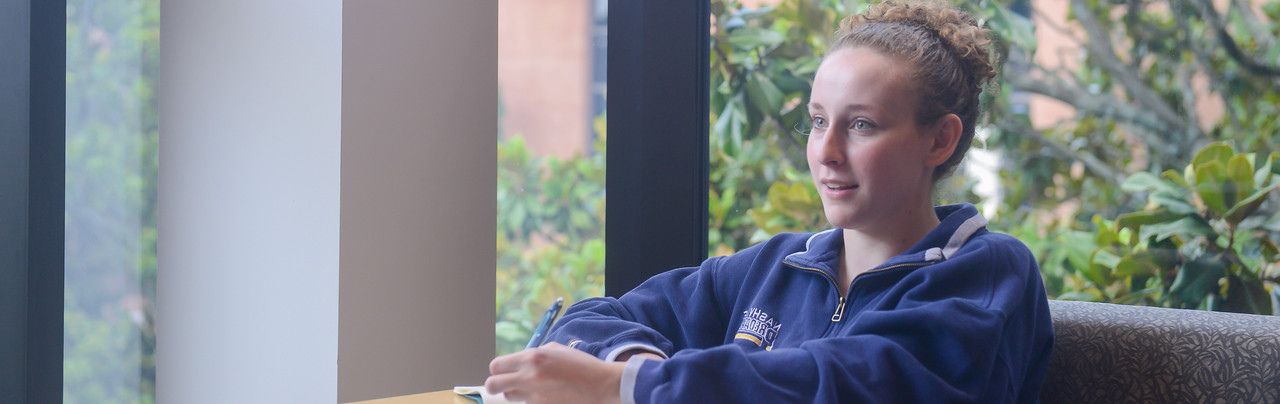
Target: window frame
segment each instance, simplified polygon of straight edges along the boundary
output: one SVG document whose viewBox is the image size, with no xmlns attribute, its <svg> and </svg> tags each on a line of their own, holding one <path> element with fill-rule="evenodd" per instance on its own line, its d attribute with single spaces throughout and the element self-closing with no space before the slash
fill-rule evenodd
<svg viewBox="0 0 1280 404">
<path fill-rule="evenodd" d="M 0 14 L 0 24 L 19 32 L 8 44 L 16 44 L 13 49 L 6 48 L 7 58 L 0 62 L 1 84 L 21 95 L 0 101 L 0 116 L 16 120 L 4 124 L 18 130 L 4 132 L 3 145 L 20 157 L 9 163 L 17 169 L 0 171 L 7 207 L 19 207 L 0 211 L 6 236 L 0 242 L 7 253 L 1 257 L 2 278 L 15 281 L 2 283 L 0 313 L 17 325 L 0 330 L 1 362 L 22 364 L 5 368 L 0 384 L 0 401 L 37 402 L 61 402 L 63 390 L 63 354 L 65 146 L 65 87 L 66 1 L 9 0 L 3 8 L 14 12 Z"/>
<path fill-rule="evenodd" d="M 674 268 L 699 265 L 707 256 L 709 161 L 709 98 L 710 0 L 610 0 L 608 17 L 607 100 L 606 238 L 605 295 L 618 297 L 654 275 Z"/>
</svg>

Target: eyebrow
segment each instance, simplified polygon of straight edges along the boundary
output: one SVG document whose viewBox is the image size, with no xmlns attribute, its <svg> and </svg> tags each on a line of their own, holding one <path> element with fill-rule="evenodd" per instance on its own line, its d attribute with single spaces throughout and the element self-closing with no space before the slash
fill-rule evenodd
<svg viewBox="0 0 1280 404">
<path fill-rule="evenodd" d="M 852 104 L 845 108 L 843 112 L 870 111 L 874 111 L 874 108 L 868 105 L 864 104 Z M 822 105 L 812 102 L 811 102 L 806 106 L 811 110 L 818 110 L 825 111 Z"/>
</svg>

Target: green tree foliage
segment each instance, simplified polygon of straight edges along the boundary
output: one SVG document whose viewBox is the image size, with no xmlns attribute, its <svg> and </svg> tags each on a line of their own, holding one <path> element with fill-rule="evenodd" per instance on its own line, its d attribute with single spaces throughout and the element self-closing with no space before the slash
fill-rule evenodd
<svg viewBox="0 0 1280 404">
<path fill-rule="evenodd" d="M 710 83 L 711 133 L 709 215 L 709 245 L 714 255 L 730 253 L 784 231 L 808 231 L 826 226 L 818 195 L 811 183 L 805 159 L 805 139 L 802 134 L 808 119 L 806 102 L 813 77 L 829 40 L 831 29 L 850 9 L 838 1 L 786 1 L 775 8 L 745 9 L 734 1 L 716 1 L 711 2 L 714 18 Z"/>
<path fill-rule="evenodd" d="M 1075 290 L 1076 298 L 1262 314 L 1275 314 L 1272 295 L 1280 299 L 1280 270 L 1273 265 L 1280 260 L 1280 251 L 1275 236 L 1280 227 L 1280 215 L 1267 215 L 1259 209 L 1265 203 L 1278 200 L 1269 197 L 1280 184 L 1280 153 L 1273 152 L 1268 156 L 1235 153 L 1226 143 L 1213 143 L 1198 152 L 1192 162 L 1183 171 L 1167 170 L 1158 177 L 1142 171 L 1129 177 L 1121 187 L 1126 191 L 1146 194 L 1149 202 L 1143 210 L 1122 214 L 1112 221 L 1095 216 L 1094 245 L 1088 262 L 1079 262 Z"/>
<path fill-rule="evenodd" d="M 67 2 L 66 209 L 66 289 L 64 316 L 64 401 L 70 403 L 154 403 L 154 334 L 152 321 L 156 268 L 155 200 L 158 135 L 156 90 L 159 44 L 159 0 L 113 0 L 109 1 L 71 1 Z"/>
<path fill-rule="evenodd" d="M 545 307 L 557 297 L 565 297 L 565 307 L 579 300 L 602 295 L 604 282 L 605 158 L 605 119 L 601 117 L 594 120 L 597 137 L 590 155 L 564 159 L 531 156 L 521 136 L 511 136 L 501 140 L 498 145 L 497 232 L 496 353 L 502 354 L 523 350 Z"/>
</svg>

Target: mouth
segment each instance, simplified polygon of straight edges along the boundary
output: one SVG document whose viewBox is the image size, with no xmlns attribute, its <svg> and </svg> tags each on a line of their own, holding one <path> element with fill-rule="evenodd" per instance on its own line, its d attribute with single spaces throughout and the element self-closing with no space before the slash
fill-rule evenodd
<svg viewBox="0 0 1280 404">
<path fill-rule="evenodd" d="M 821 184 L 828 190 L 835 191 L 850 190 L 858 188 L 860 184 L 852 183 L 854 184 L 845 183 L 834 181 L 822 181 Z"/>
</svg>

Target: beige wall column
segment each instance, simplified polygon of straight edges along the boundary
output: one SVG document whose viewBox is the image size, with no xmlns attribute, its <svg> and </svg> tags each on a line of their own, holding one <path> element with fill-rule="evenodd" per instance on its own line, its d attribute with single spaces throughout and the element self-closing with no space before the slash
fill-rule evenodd
<svg viewBox="0 0 1280 404">
<path fill-rule="evenodd" d="M 497 0 L 469 1 L 363 0 L 344 2 L 343 33 L 340 350 L 338 372 L 340 401 L 375 398 L 448 388 L 455 384 L 482 384 L 494 351 L 497 59 Z"/>
</svg>

